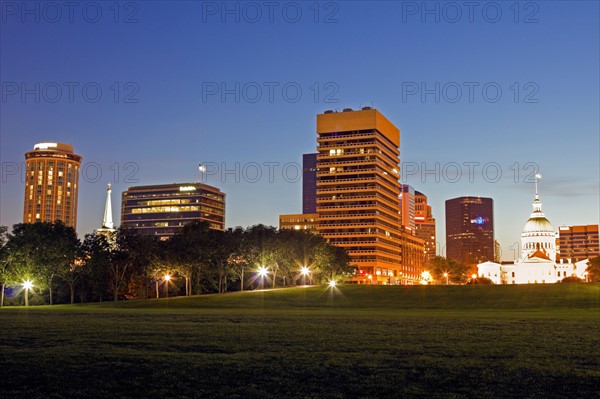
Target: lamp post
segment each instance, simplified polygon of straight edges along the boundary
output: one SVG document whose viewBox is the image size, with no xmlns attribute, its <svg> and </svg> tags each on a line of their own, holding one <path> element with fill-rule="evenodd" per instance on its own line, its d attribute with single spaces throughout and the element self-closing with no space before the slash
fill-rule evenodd
<svg viewBox="0 0 600 399">
<path fill-rule="evenodd" d="M 28 297 L 29 295 L 29 291 L 33 286 L 32 282 L 30 280 L 26 280 L 23 284 L 23 288 L 25 289 L 25 306 L 28 307 L 29 305 L 29 301 Z"/>
<path fill-rule="evenodd" d="M 446 272 L 442 275 L 445 277 L 446 281 L 446 285 L 448 285 L 448 278 L 449 276 L 447 272 Z"/>
<path fill-rule="evenodd" d="M 166 298 L 170 297 L 169 296 L 169 282 L 171 278 L 172 277 L 168 274 L 166 274 L 164 278 L 165 282 L 165 288 Z"/>
<path fill-rule="evenodd" d="M 589 273 L 590 272 L 586 271 L 583 273 L 585 280 L 586 284 L 588 281 L 588 277 Z"/>
<path fill-rule="evenodd" d="M 369 283 L 370 284 L 372 284 L 372 275 L 370 274 L 366 277 L 368 277 Z"/>
<path fill-rule="evenodd" d="M 261 289 L 264 289 L 264 279 L 268 272 L 267 268 L 263 266 L 259 267 L 258 271 L 257 271 L 260 277 L 261 287 Z"/>
<path fill-rule="evenodd" d="M 306 277 L 310 272 L 309 268 L 306 266 L 305 266 L 301 268 L 301 273 L 303 276 L 303 285 L 306 285 Z"/>
</svg>

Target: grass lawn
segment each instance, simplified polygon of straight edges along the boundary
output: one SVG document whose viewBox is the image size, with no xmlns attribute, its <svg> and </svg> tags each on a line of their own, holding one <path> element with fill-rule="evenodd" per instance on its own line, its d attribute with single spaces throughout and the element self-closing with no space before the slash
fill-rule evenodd
<svg viewBox="0 0 600 399">
<path fill-rule="evenodd" d="M 117 397 L 144 398 L 199 397 L 263 398 L 268 397 L 515 397 L 562 397 L 585 398 L 600 397 L 600 284 L 559 284 L 514 286 L 353 286 L 296 288 L 156 300 L 49 307 L 5 308 L 0 310 L 0 398 Z"/>
</svg>

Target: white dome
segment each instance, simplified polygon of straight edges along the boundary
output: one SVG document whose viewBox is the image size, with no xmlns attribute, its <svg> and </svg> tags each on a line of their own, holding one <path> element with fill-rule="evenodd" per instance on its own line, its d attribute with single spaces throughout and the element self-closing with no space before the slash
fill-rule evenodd
<svg viewBox="0 0 600 399">
<path fill-rule="evenodd" d="M 554 233 L 554 227 L 546 217 L 542 214 L 538 216 L 538 215 L 530 217 L 526 223 L 523 229 L 523 233 L 538 233 L 542 232 L 547 233 Z"/>
</svg>

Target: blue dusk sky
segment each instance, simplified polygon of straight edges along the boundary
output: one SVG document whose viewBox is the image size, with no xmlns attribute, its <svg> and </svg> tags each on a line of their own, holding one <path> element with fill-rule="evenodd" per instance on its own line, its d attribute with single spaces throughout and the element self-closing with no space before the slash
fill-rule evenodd
<svg viewBox="0 0 600 399">
<path fill-rule="evenodd" d="M 0 225 L 21 223 L 24 188 L 20 170 L 26 152 L 37 142 L 66 142 L 83 156 L 77 232 L 82 236 L 101 226 L 106 183 L 113 183 L 113 210 L 118 225 L 121 192 L 129 186 L 203 180 L 227 193 L 227 226 L 263 224 L 277 225 L 279 214 L 301 212 L 301 182 L 297 177 L 302 154 L 316 151 L 316 115 L 328 109 L 376 107 L 401 130 L 402 180 L 428 196 L 437 220 L 438 240 L 443 248 L 445 232 L 444 200 L 465 195 L 493 197 L 495 229 L 505 259 L 513 259 L 514 246 L 529 215 L 534 192 L 532 175 L 538 168 L 543 176 L 540 186 L 543 209 L 554 226 L 599 223 L 599 36 L 600 13 L 598 1 L 476 2 L 471 6 L 462 2 L 345 1 L 323 2 L 216 2 L 171 1 L 93 2 L 1 2 L 0 77 L 2 84 L 0 119 L 2 175 L 0 199 Z M 198 163 L 209 165 L 211 174 L 199 175 Z"/>
</svg>

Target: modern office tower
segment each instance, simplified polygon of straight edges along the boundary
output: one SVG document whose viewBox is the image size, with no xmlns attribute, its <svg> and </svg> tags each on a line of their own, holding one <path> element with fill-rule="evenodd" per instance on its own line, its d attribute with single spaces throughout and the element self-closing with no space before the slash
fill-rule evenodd
<svg viewBox="0 0 600 399">
<path fill-rule="evenodd" d="M 493 200 L 489 198 L 465 196 L 445 201 L 446 221 L 446 253 L 448 258 L 452 258 L 467 265 L 473 265 L 482 262 L 494 260 L 494 239 L 493 216 Z"/>
<path fill-rule="evenodd" d="M 436 255 L 437 246 L 436 237 L 436 223 L 432 213 L 432 208 L 428 203 L 427 198 L 424 194 L 418 191 L 415 191 L 415 235 L 424 242 L 424 261 L 426 262 L 432 260 Z"/>
<path fill-rule="evenodd" d="M 557 260 L 562 259 L 570 259 L 574 263 L 582 260 L 589 259 L 599 256 L 600 250 L 598 224 L 594 225 L 564 226 L 559 227 L 557 242 L 558 249 Z"/>
<path fill-rule="evenodd" d="M 318 151 L 317 160 L 317 198 L 318 232 L 332 244 L 345 248 L 351 259 L 351 263 L 358 267 L 359 274 L 354 281 L 360 283 L 381 283 L 396 282 L 404 272 L 400 254 L 400 225 L 398 197 L 400 193 L 399 172 L 399 155 L 400 133 L 398 128 L 376 110 L 366 107 L 357 111 L 348 108 L 341 112 L 327 111 L 317 116 Z"/>
<path fill-rule="evenodd" d="M 401 225 L 413 234 L 414 234 L 415 230 L 415 191 L 413 187 L 409 185 L 405 184 L 401 184 L 401 192 L 399 196 L 400 207 L 401 211 L 400 213 Z"/>
<path fill-rule="evenodd" d="M 211 229 L 224 230 L 225 226 L 225 195 L 217 188 L 201 183 L 174 183 L 172 184 L 130 187 L 122 195 L 121 220 L 121 227 L 137 230 L 141 233 L 155 236 L 163 240 L 169 238 L 185 225 L 193 221 L 205 221 L 209 223 Z"/>
<path fill-rule="evenodd" d="M 318 218 L 318 214 L 285 214 L 279 216 L 279 229 L 287 229 L 302 230 L 315 233 L 317 232 Z"/>
<path fill-rule="evenodd" d="M 74 153 L 73 147 L 67 144 L 59 143 L 37 143 L 33 150 L 25 153 L 26 166 L 23 223 L 62 221 L 65 225 L 76 229 L 77 220 L 78 186 L 79 173 L 82 157 Z"/>
<path fill-rule="evenodd" d="M 309 154 L 303 154 L 303 175 L 302 186 L 303 208 L 302 210 L 303 214 L 316 214 L 317 201 L 317 171 L 316 167 L 317 163 L 317 153 L 311 153 Z"/>
</svg>

